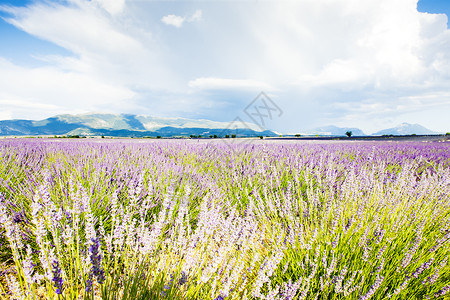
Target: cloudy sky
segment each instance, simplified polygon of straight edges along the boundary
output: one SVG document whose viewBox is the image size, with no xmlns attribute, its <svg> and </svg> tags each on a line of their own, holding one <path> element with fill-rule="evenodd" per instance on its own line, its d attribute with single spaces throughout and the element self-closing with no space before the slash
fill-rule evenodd
<svg viewBox="0 0 450 300">
<path fill-rule="evenodd" d="M 283 112 L 267 122 L 266 127 L 286 133 L 293 133 L 324 125 L 358 127 L 369 133 L 404 122 L 418 123 L 436 131 L 450 131 L 450 36 L 446 13 L 450 13 L 450 3 L 446 0 L 331 0 L 266 1 L 262 0 L 222 1 L 89 0 L 0 0 L 0 119 L 40 119 L 62 113 L 109 112 L 210 119 L 220 121 L 230 121 L 237 117 L 246 118 L 244 110 L 262 90 Z"/>
</svg>

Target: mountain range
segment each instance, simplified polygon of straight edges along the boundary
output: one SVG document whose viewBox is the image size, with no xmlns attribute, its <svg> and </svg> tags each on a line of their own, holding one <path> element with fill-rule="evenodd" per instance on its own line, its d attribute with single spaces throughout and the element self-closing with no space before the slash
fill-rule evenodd
<svg viewBox="0 0 450 300">
<path fill-rule="evenodd" d="M 410 135 L 414 134 L 419 135 L 427 135 L 440 134 L 430 130 L 418 124 L 402 123 L 397 126 L 392 128 L 384 129 L 374 133 L 370 136 L 396 135 Z M 339 127 L 331 125 L 328 126 L 318 127 L 307 131 L 303 134 L 308 135 L 331 136 L 345 136 L 347 131 L 351 131 L 353 136 L 368 136 L 363 131 L 357 128 Z"/>
<path fill-rule="evenodd" d="M 201 136 L 206 137 L 216 135 L 220 137 L 235 135 L 239 137 L 272 136 L 279 136 L 277 132 L 262 129 L 257 125 L 236 119 L 232 122 L 220 122 L 202 119 L 167 118 L 127 114 L 88 113 L 75 115 L 67 114 L 59 115 L 42 120 L 6 120 L 0 121 L 0 136 L 52 135 L 65 136 L 102 136 L 125 137 L 153 137 Z M 408 135 L 415 134 L 419 135 L 438 134 L 418 124 L 403 123 L 395 127 L 382 130 L 372 134 L 376 136 L 387 135 Z M 353 136 L 367 136 L 364 132 L 358 128 L 340 127 L 330 125 L 309 130 L 301 135 L 340 136 L 345 136 L 347 131 L 351 131 Z"/>
<path fill-rule="evenodd" d="M 415 124 L 403 123 L 395 127 L 382 130 L 377 132 L 371 135 L 376 135 L 380 136 L 385 135 L 409 135 L 413 134 L 422 135 L 439 134 L 438 133 L 430 130 L 418 124 Z"/>
<path fill-rule="evenodd" d="M 69 114 L 59 115 L 39 121 L 27 120 L 8 120 L 0 121 L 0 136 L 15 135 L 13 136 L 34 135 L 95 136 L 134 137 L 155 137 L 159 136 L 164 137 L 187 136 L 193 135 L 206 137 L 211 135 L 221 137 L 234 134 L 238 137 L 261 136 L 277 136 L 278 134 L 269 130 L 264 130 L 254 124 L 236 120 L 232 122 L 219 122 L 201 119 L 197 120 L 193 119 L 179 118 L 162 118 L 147 116 L 127 114 L 113 114 L 90 113 L 73 115 Z"/>
</svg>

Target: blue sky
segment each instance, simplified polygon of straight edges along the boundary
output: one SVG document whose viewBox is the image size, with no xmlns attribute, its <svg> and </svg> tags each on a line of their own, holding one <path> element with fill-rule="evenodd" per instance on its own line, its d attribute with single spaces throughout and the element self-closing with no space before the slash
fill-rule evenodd
<svg viewBox="0 0 450 300">
<path fill-rule="evenodd" d="M 0 119 L 24 118 L 40 119 L 62 113 L 106 112 L 201 118 L 229 122 L 236 117 L 247 118 L 243 110 L 262 90 L 282 109 L 283 114 L 267 122 L 266 127 L 285 133 L 296 133 L 315 127 L 332 124 L 339 126 L 358 127 L 369 133 L 404 122 L 418 123 L 438 132 L 450 131 L 450 37 L 446 14 L 450 13 L 449 1 L 383 0 L 215 1 L 95 0 L 0 1 Z"/>
</svg>

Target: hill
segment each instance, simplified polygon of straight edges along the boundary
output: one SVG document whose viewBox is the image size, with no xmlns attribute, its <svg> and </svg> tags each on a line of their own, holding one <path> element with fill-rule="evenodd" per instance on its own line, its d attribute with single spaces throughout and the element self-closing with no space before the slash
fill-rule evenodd
<svg viewBox="0 0 450 300">
<path fill-rule="evenodd" d="M 254 124 L 239 121 L 235 122 L 219 122 L 201 119 L 171 118 L 160 118 L 149 116 L 126 114 L 113 114 L 89 113 L 73 115 L 69 114 L 59 115 L 42 120 L 37 121 L 29 120 L 8 120 L 0 121 L 0 135 L 6 136 L 11 135 L 19 136 L 28 135 L 70 135 L 99 136 L 101 135 L 119 137 L 154 137 L 158 136 L 167 137 L 198 135 L 205 136 L 216 135 L 220 137 L 234 134 L 238 137 L 267 136 L 278 136 L 275 132 L 268 130 L 263 130 Z"/>
</svg>

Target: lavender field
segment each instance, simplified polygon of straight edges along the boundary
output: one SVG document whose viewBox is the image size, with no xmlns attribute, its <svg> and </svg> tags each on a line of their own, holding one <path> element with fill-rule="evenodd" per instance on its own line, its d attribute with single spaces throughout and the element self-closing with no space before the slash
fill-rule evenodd
<svg viewBox="0 0 450 300">
<path fill-rule="evenodd" d="M 255 141 L 242 144 L 227 144 L 220 141 L 168 140 L 102 140 L 0 139 L 0 293 L 4 299 L 320 299 L 449 299 L 450 288 L 450 143 L 321 142 L 317 143 Z"/>
</svg>

